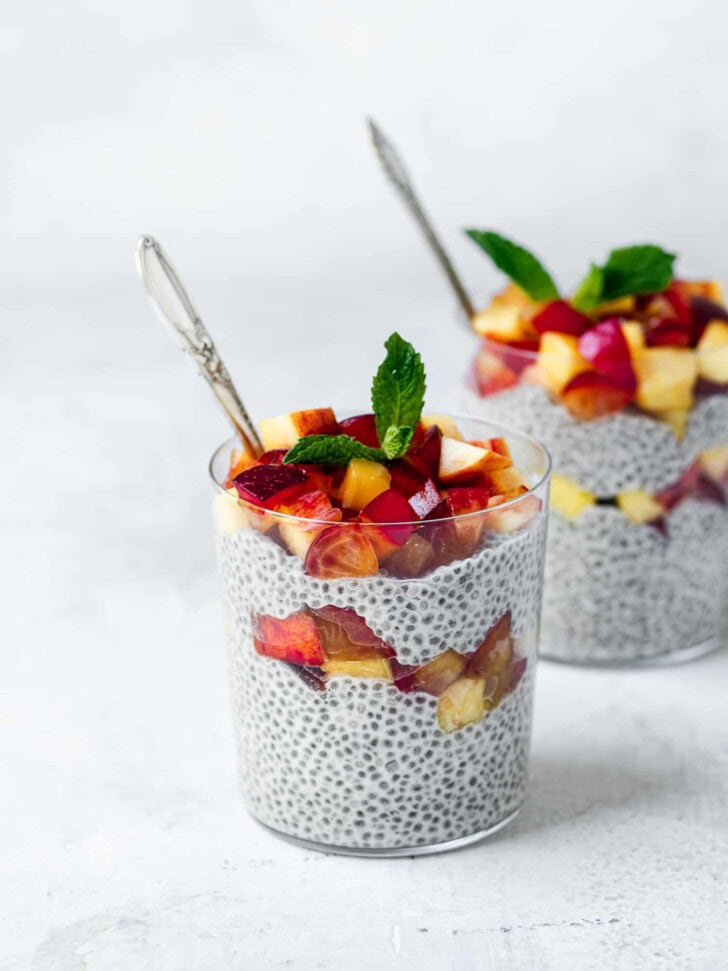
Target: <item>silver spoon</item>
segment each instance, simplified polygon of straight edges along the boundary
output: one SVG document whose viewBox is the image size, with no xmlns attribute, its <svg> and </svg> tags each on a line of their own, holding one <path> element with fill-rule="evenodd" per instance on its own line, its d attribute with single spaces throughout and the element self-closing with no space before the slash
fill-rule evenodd
<svg viewBox="0 0 728 971">
<path fill-rule="evenodd" d="M 154 308 L 164 323 L 170 327 L 178 342 L 191 357 L 210 386 L 247 451 L 257 459 L 264 450 L 255 428 L 241 400 L 208 332 L 159 242 L 151 235 L 143 235 L 138 241 L 136 249 L 137 269 L 143 281 Z"/>
<path fill-rule="evenodd" d="M 473 305 L 467 292 L 416 194 L 414 187 L 402 160 L 394 146 L 372 119 L 367 119 L 368 125 L 373 146 L 385 173 L 416 222 L 449 282 L 468 319 L 471 320 L 475 312 Z"/>
</svg>

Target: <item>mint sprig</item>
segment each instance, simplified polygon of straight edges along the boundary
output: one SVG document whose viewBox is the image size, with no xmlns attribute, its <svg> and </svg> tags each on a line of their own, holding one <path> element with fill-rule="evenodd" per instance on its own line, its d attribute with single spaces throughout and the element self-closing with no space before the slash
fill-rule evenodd
<svg viewBox="0 0 728 971">
<path fill-rule="evenodd" d="M 423 407 L 426 382 L 424 366 L 420 357 L 411 344 L 394 332 L 385 343 L 387 354 L 372 382 L 371 393 L 372 406 L 375 414 L 377 432 L 382 447 L 390 429 L 405 426 L 413 429 L 419 420 Z"/>
<path fill-rule="evenodd" d="M 373 448 L 367 446 L 349 436 L 343 435 L 312 435 L 303 437 L 289 450 L 284 458 L 284 463 L 340 465 L 346 465 L 354 458 L 361 458 L 379 462 L 387 459 L 383 449 Z"/>
<path fill-rule="evenodd" d="M 603 266 L 592 264 L 587 274 L 577 288 L 571 302 L 576 309 L 584 311 L 591 310 L 600 305 L 622 297 L 661 292 L 669 286 L 673 276 L 673 266 L 676 256 L 652 244 L 630 246 L 612 250 Z"/>
<path fill-rule="evenodd" d="M 394 461 L 406 454 L 422 412 L 426 383 L 425 369 L 420 356 L 411 345 L 395 332 L 386 341 L 387 354 L 374 377 L 371 390 L 372 402 L 380 448 L 372 448 L 346 435 L 312 435 L 301 438 L 284 456 L 284 463 L 347 465 L 354 457 L 380 462 Z"/>
<path fill-rule="evenodd" d="M 495 232 L 470 229 L 465 232 L 474 242 L 484 250 L 498 268 L 502 271 L 534 301 L 541 301 L 559 299 L 558 289 L 553 279 L 535 255 L 519 245 Z"/>
</svg>

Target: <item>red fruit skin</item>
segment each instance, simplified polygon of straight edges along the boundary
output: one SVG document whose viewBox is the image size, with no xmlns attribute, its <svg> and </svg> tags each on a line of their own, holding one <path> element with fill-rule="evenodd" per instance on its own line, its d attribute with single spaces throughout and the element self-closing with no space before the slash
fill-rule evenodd
<svg viewBox="0 0 728 971">
<path fill-rule="evenodd" d="M 504 350 L 491 350 L 492 345 L 481 348 L 472 366 L 472 377 L 478 394 L 483 397 L 505 390 L 518 384 L 520 374 L 514 369 L 507 366 L 503 359 L 507 354 L 507 345 L 497 345 Z"/>
<path fill-rule="evenodd" d="M 378 571 L 379 562 L 373 546 L 367 536 L 363 527 L 353 524 L 344 526 L 332 526 L 325 529 L 319 534 L 309 548 L 304 563 L 304 572 L 308 575 L 323 579 L 332 579 L 375 575 Z"/>
<path fill-rule="evenodd" d="M 339 422 L 340 431 L 354 439 L 369 447 L 377 448 L 380 444 L 376 428 L 376 422 L 374 414 L 364 414 L 345 419 Z"/>
<path fill-rule="evenodd" d="M 364 646 L 378 652 L 383 656 L 392 657 L 396 654 L 394 649 L 374 633 L 363 618 L 351 608 L 343 608 L 332 605 L 327 605 L 321 608 L 312 609 L 313 615 L 329 623 L 333 623 L 344 629 L 350 641 L 354 644 Z"/>
<path fill-rule="evenodd" d="M 311 689 L 317 691 L 326 691 L 326 683 L 324 671 L 317 667 L 307 667 L 287 661 L 282 662 L 288 667 Z"/>
<path fill-rule="evenodd" d="M 634 393 L 617 384 L 605 376 L 594 371 L 587 371 L 575 376 L 561 392 L 560 399 L 573 417 L 579 420 L 590 420 L 620 411 L 630 403 Z"/>
<path fill-rule="evenodd" d="M 636 378 L 631 362 L 629 349 L 618 319 L 611 318 L 601 322 L 580 336 L 578 343 L 579 353 L 594 366 L 594 370 L 610 379 L 615 384 L 634 394 L 637 385 Z"/>
<path fill-rule="evenodd" d="M 393 672 L 395 686 L 403 693 L 420 692 L 438 696 L 463 673 L 468 665 L 467 657 L 451 649 L 447 649 L 424 665 L 412 667 L 408 670 Z"/>
<path fill-rule="evenodd" d="M 508 671 L 508 677 L 505 688 L 504 695 L 508 695 L 515 690 L 524 674 L 528 664 L 528 658 L 515 656 Z"/>
<path fill-rule="evenodd" d="M 673 308 L 675 319 L 680 323 L 689 327 L 692 325 L 692 314 L 690 304 L 678 287 L 674 282 L 664 291 L 664 296 L 669 302 Z"/>
<path fill-rule="evenodd" d="M 708 478 L 701 470 L 699 464 L 695 461 L 677 481 L 657 494 L 655 498 L 668 511 L 672 510 L 682 500 L 691 497 L 715 502 L 721 505 L 726 505 L 726 498 L 720 486 Z"/>
<path fill-rule="evenodd" d="M 320 666 L 325 659 L 320 636 L 312 617 L 302 611 L 281 619 L 262 614 L 253 614 L 253 636 L 255 649 L 258 654 L 299 665 Z"/>
<path fill-rule="evenodd" d="M 274 449 L 265 452 L 260 456 L 259 461 L 260 464 L 269 465 L 283 465 L 283 459 L 287 453 L 287 449 Z"/>
<path fill-rule="evenodd" d="M 413 510 L 406 498 L 395 489 L 390 488 L 376 496 L 360 513 L 361 522 L 379 524 L 380 531 L 395 545 L 400 546 L 404 544 L 416 527 L 416 523 L 411 522 L 413 515 Z M 393 523 L 402 525 L 388 525 Z"/>
<path fill-rule="evenodd" d="M 410 450 L 407 459 L 426 476 L 433 479 L 437 477 L 439 467 L 442 437 L 442 432 L 438 426 L 432 426 L 427 429 L 421 442 L 416 448 Z"/>
<path fill-rule="evenodd" d="M 290 466 L 258 465 L 244 471 L 233 480 L 233 484 L 240 498 L 253 504 L 270 509 L 274 509 L 310 488 L 310 478 L 304 470 Z"/>
<path fill-rule="evenodd" d="M 492 626 L 481 643 L 470 658 L 467 669 L 467 674 L 480 675 L 487 674 L 497 650 L 508 652 L 508 663 L 511 659 L 512 643 L 511 633 L 512 619 L 511 611 L 507 610 Z"/>
<path fill-rule="evenodd" d="M 676 320 L 664 319 L 649 323 L 646 333 L 646 342 L 649 347 L 668 346 L 689 347 L 692 340 L 692 333 L 690 325 L 681 324 Z"/>
<path fill-rule="evenodd" d="M 728 309 L 722 305 L 716 302 L 704 297 L 695 296 L 690 299 L 690 306 L 693 326 L 692 341 L 694 345 L 698 343 L 705 329 L 710 321 L 715 320 L 719 320 L 728 321 Z"/>
<path fill-rule="evenodd" d="M 277 511 L 293 516 L 310 519 L 319 522 L 325 521 L 332 522 L 342 521 L 342 510 L 333 507 L 328 495 L 320 490 L 316 489 L 302 494 L 291 501 L 278 506 Z"/>
<path fill-rule="evenodd" d="M 532 318 L 532 324 L 539 334 L 549 331 L 553 331 L 579 337 L 591 326 L 591 320 L 572 307 L 566 300 L 554 300 L 547 304 L 545 308 Z"/>
<path fill-rule="evenodd" d="M 390 466 L 391 487 L 407 498 L 422 490 L 427 479 L 427 475 L 411 463 L 407 457 L 396 461 Z"/>
<path fill-rule="evenodd" d="M 442 498 L 438 489 L 435 483 L 432 479 L 427 479 L 424 484 L 423 489 L 409 497 L 409 505 L 417 516 L 421 519 L 426 519 L 441 502 Z"/>
<path fill-rule="evenodd" d="M 720 384 L 703 378 L 699 378 L 695 385 L 694 390 L 696 396 L 701 396 L 705 397 L 715 395 L 728 393 L 728 384 Z"/>
</svg>

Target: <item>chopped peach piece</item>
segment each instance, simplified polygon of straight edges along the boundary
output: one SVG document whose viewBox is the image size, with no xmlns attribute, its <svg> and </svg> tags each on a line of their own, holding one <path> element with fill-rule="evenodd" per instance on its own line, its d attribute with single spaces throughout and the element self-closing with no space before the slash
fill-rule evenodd
<svg viewBox="0 0 728 971">
<path fill-rule="evenodd" d="M 340 499 L 344 508 L 355 510 L 361 510 L 380 494 L 390 488 L 391 475 L 389 471 L 383 464 L 365 459 L 356 458 L 350 461 L 340 488 Z"/>
<path fill-rule="evenodd" d="M 259 424 L 262 443 L 266 451 L 277 449 L 291 449 L 302 436 L 317 434 L 336 434 L 338 430 L 336 418 L 332 409 L 328 408 L 303 410 L 261 420 Z"/>
</svg>

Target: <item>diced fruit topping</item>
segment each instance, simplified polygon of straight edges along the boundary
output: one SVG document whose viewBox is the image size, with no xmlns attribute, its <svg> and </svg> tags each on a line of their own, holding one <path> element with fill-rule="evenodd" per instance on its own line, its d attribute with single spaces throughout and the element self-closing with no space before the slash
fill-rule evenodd
<svg viewBox="0 0 728 971">
<path fill-rule="evenodd" d="M 462 436 L 455 420 L 451 416 L 432 414 L 434 415 L 423 415 L 420 420 L 420 424 L 425 431 L 433 427 L 438 427 L 442 435 L 453 439 L 462 440 Z"/>
<path fill-rule="evenodd" d="M 439 478 L 443 483 L 451 484 L 471 481 L 478 478 L 480 474 L 489 469 L 498 467 L 502 465 L 502 456 L 495 452 L 489 447 L 483 447 L 474 445 L 443 436 L 441 446 L 439 470 Z"/>
<path fill-rule="evenodd" d="M 598 324 L 582 334 L 578 341 L 578 350 L 582 357 L 589 362 L 598 373 L 608 378 L 616 385 L 633 394 L 636 389 L 636 381 L 630 358 L 630 351 L 619 321 L 615 319 L 608 319 Z"/>
<path fill-rule="evenodd" d="M 324 529 L 316 538 L 307 552 L 304 564 L 304 570 L 306 574 L 322 579 L 371 576 L 377 573 L 379 566 L 378 559 L 373 546 L 366 534 L 365 528 L 354 524 L 344 526 L 334 526 Z"/>
<path fill-rule="evenodd" d="M 578 375 L 589 370 L 589 365 L 579 352 L 579 342 L 577 337 L 553 332 L 548 332 L 542 335 L 537 364 L 539 375 L 545 386 L 552 394 L 557 395 Z"/>
<path fill-rule="evenodd" d="M 427 518 L 440 503 L 442 498 L 437 487 L 432 479 L 427 479 L 421 489 L 416 493 L 410 496 L 409 501 L 409 505 L 416 515 L 421 519 Z"/>
<path fill-rule="evenodd" d="M 305 490 L 310 479 L 305 471 L 291 466 L 259 465 L 246 470 L 234 478 L 233 485 L 240 498 L 259 506 L 273 509 L 288 501 Z"/>
<path fill-rule="evenodd" d="M 369 413 L 356 416 L 345 419 L 339 423 L 339 427 L 340 431 L 367 446 L 376 448 L 380 445 L 376 427 L 376 419 L 374 413 Z"/>
<path fill-rule="evenodd" d="M 650 412 L 662 412 L 674 409 L 690 409 L 693 401 L 693 388 L 698 372 L 696 354 L 690 349 L 667 347 L 656 347 L 647 349 L 633 359 L 638 381 L 636 403 L 644 410 Z"/>
<path fill-rule="evenodd" d="M 334 413 L 330 408 L 299 411 L 271 418 L 263 419 L 259 424 L 262 443 L 266 450 L 283 449 L 289 450 L 301 437 L 318 434 L 333 435 L 337 433 L 338 427 Z"/>
<path fill-rule="evenodd" d="M 698 371 L 701 377 L 711 382 L 728 385 L 728 323 L 720 320 L 714 320 L 708 323 L 698 343 Z"/>
<path fill-rule="evenodd" d="M 551 480 L 550 497 L 551 507 L 567 519 L 575 520 L 590 506 L 595 504 L 596 496 L 587 490 L 582 488 L 572 480 L 559 473 L 553 473 Z"/>
<path fill-rule="evenodd" d="M 228 492 L 216 498 L 216 515 L 225 536 L 245 527 L 268 533 L 270 540 L 304 561 L 305 573 L 323 579 L 372 576 L 381 569 L 391 576 L 416 579 L 427 572 L 473 554 L 487 530 L 510 531 L 524 526 L 541 506 L 540 501 L 519 503 L 530 490 L 530 481 L 514 466 L 507 440 L 498 436 L 465 441 L 453 418 L 443 415 L 422 416 L 425 384 L 424 367 L 414 348 L 395 334 L 386 341 L 387 355 L 372 384 L 373 411 L 338 422 L 331 409 L 313 409 L 280 416 L 262 423 L 266 450 L 256 459 L 232 450 Z M 509 500 L 519 498 L 518 508 L 510 508 Z"/>
<path fill-rule="evenodd" d="M 301 665 L 320 666 L 325 660 L 320 634 L 312 617 L 303 611 L 282 619 L 260 614 L 254 617 L 254 632 L 253 636 L 255 649 L 261 655 Z"/>
<path fill-rule="evenodd" d="M 382 464 L 362 458 L 355 458 L 350 461 L 343 479 L 340 491 L 340 497 L 343 508 L 361 510 L 381 493 L 389 489 L 391 478 L 389 470 Z"/>
<path fill-rule="evenodd" d="M 539 383 L 578 420 L 592 420 L 632 406 L 668 423 L 680 438 L 695 395 L 728 394 L 728 313 L 721 286 L 715 281 L 689 281 L 673 278 L 674 255 L 650 243 L 613 250 L 603 265 L 593 264 L 571 298 L 559 297 L 552 280 L 532 253 L 493 232 L 467 231 L 513 281 L 505 292 L 494 297 L 490 307 L 474 316 L 473 326 L 487 338 L 476 358 L 469 378 L 482 396 L 496 394 L 525 381 Z M 528 346 L 520 367 L 514 364 L 518 351 Z M 523 286 L 535 288 L 525 294 Z"/>
<path fill-rule="evenodd" d="M 590 420 L 617 412 L 626 406 L 633 399 L 633 392 L 616 383 L 606 376 L 595 371 L 588 371 L 577 374 L 566 386 L 561 393 L 560 399 L 571 415 L 578 420 Z"/>
<path fill-rule="evenodd" d="M 363 618 L 351 608 L 343 608 L 332 605 L 327 605 L 320 608 L 314 609 L 313 613 L 318 623 L 336 627 L 343 631 L 349 642 L 370 652 L 374 652 L 389 657 L 394 655 L 393 649 L 374 633 Z M 325 649 L 327 654 L 332 653 L 329 649 L 327 640 L 325 642 Z"/>
<path fill-rule="evenodd" d="M 549 303 L 538 313 L 534 315 L 531 322 L 536 331 L 540 334 L 550 331 L 568 334 L 578 337 L 592 324 L 590 318 L 576 310 L 565 300 L 556 300 Z"/>
</svg>

